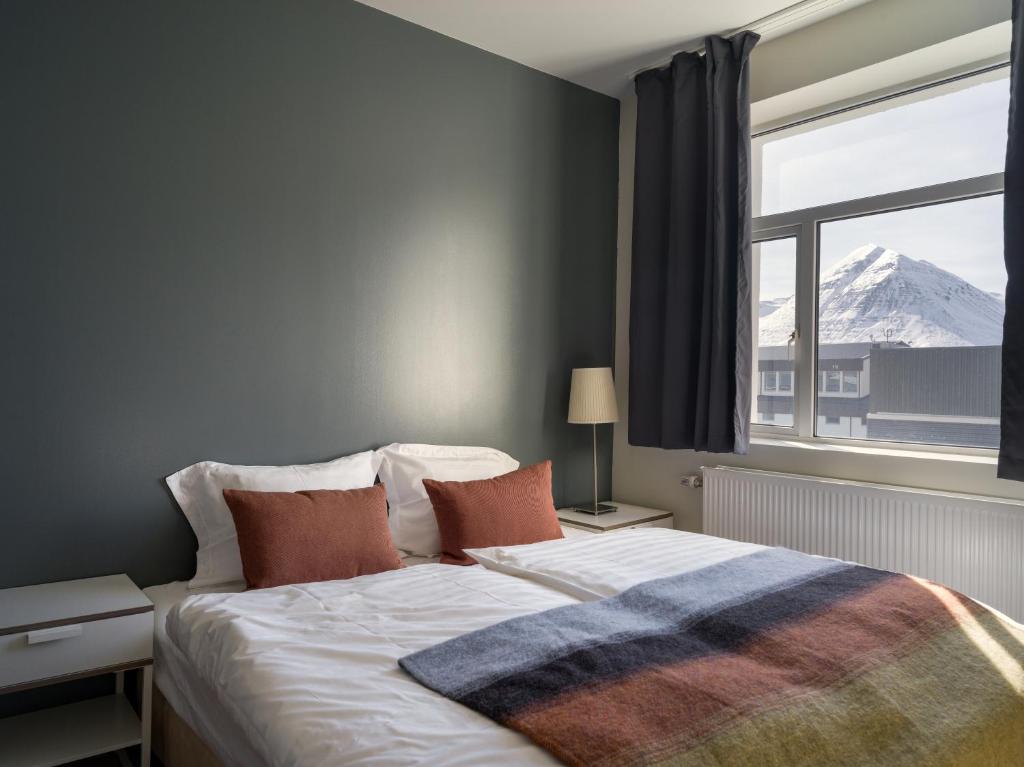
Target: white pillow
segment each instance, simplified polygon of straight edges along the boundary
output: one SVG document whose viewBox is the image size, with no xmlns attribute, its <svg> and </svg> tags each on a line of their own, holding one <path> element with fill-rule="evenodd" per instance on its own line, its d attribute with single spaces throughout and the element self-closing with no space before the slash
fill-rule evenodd
<svg viewBox="0 0 1024 767">
<path fill-rule="evenodd" d="M 487 479 L 519 469 L 519 462 L 499 450 L 483 447 L 446 446 L 394 443 L 378 450 L 380 478 L 386 489 L 389 506 L 389 524 L 395 546 L 413 555 L 429 557 L 437 556 L 441 549 L 439 532 L 431 503 L 421 481 L 427 478 L 443 481 L 465 481 Z"/>
<path fill-rule="evenodd" d="M 373 451 L 367 451 L 320 464 L 281 466 L 239 466 L 207 461 L 194 464 L 166 478 L 166 482 L 189 522 L 198 540 L 196 573 L 189 583 L 190 589 L 244 580 L 236 532 L 232 516 L 222 494 L 223 489 L 291 492 L 303 490 L 332 489 L 343 490 L 367 487 L 374 485 L 380 460 Z"/>
</svg>

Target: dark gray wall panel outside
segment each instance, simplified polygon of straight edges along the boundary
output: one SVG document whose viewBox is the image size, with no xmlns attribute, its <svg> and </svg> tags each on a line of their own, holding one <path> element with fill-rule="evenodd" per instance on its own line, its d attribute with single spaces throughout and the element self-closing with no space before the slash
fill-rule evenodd
<svg viewBox="0 0 1024 767">
<path fill-rule="evenodd" d="M 870 356 L 871 411 L 878 413 L 912 413 L 932 415 L 952 415 L 998 417 L 1000 412 L 1001 346 L 906 348 L 900 347 L 871 349 Z M 957 375 L 951 375 L 949 371 L 957 371 Z"/>
<path fill-rule="evenodd" d="M 0 233 L 3 258 L 2 507 L 0 587 L 127 570 L 142 585 L 188 577 L 194 564 L 194 540 L 162 477 L 202 458 L 241 463 L 309 462 L 398 441 L 492 445 L 528 462 L 553 458 L 557 502 L 586 499 L 590 488 L 590 429 L 565 424 L 570 367 L 612 364 L 618 103 L 352 2 L 27 2 L 0 2 Z M 601 460 L 605 495 L 609 487 L 611 435 L 604 427 Z"/>
</svg>

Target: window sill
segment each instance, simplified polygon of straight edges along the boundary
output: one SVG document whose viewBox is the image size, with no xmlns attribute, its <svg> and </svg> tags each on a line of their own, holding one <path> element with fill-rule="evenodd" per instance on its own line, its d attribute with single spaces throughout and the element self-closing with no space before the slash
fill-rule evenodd
<svg viewBox="0 0 1024 767">
<path fill-rule="evenodd" d="M 859 455 L 948 462 L 955 463 L 967 463 L 996 466 L 998 459 L 998 451 L 979 448 L 970 448 L 960 449 L 953 447 L 906 446 L 890 443 L 881 443 L 877 445 L 868 445 L 858 441 L 832 440 L 825 438 L 805 438 L 760 433 L 752 435 L 750 441 L 751 446 L 779 449 L 821 451 Z"/>
</svg>

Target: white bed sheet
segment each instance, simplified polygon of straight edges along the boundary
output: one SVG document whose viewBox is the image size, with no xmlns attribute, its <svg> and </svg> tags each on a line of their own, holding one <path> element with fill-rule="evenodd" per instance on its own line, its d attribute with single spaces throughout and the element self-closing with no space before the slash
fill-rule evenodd
<svg viewBox="0 0 1024 767">
<path fill-rule="evenodd" d="M 454 767 L 495 765 L 550 766 L 558 762 L 523 736 L 421 686 L 398 667 L 398 658 L 462 634 L 517 616 L 577 602 L 576 598 L 533 582 L 481 568 L 431 564 L 342 581 L 307 584 L 233 594 L 191 595 L 169 612 L 166 634 L 189 668 L 216 697 L 218 707 L 226 713 L 262 764 L 295 767 L 328 767 L 332 765 L 442 765 Z"/>
<path fill-rule="evenodd" d="M 233 583 L 190 589 L 187 581 L 177 581 L 145 588 L 144 592 L 154 605 L 154 683 L 177 714 L 204 740 L 227 767 L 263 767 L 267 763 L 250 746 L 242 729 L 236 724 L 210 687 L 192 668 L 189 662 L 170 640 L 166 631 L 166 617 L 172 608 L 189 596 L 204 594 L 244 592 L 245 583 Z M 406 567 L 436 563 L 438 558 L 406 555 L 401 558 Z"/>
<path fill-rule="evenodd" d="M 489 569 L 529 579 L 563 591 L 585 601 L 610 597 L 642 582 L 689 572 L 765 549 L 764 546 L 664 528 L 639 528 L 606 534 L 595 534 L 513 546 L 482 548 L 468 550 L 476 560 Z"/>
</svg>

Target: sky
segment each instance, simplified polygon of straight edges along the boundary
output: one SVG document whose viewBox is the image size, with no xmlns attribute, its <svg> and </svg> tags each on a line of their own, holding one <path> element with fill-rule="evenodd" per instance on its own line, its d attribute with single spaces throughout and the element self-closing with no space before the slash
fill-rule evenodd
<svg viewBox="0 0 1024 767">
<path fill-rule="evenodd" d="M 892 100 L 884 110 L 799 132 L 771 134 L 761 139 L 763 156 L 760 183 L 761 214 L 765 215 L 999 172 L 1004 165 L 1009 94 L 1006 76 L 911 101 Z M 827 223 L 821 227 L 820 257 L 822 274 L 858 246 L 874 243 L 952 271 L 984 291 L 1003 294 L 1006 280 L 1002 249 L 1002 195 L 986 197 Z M 795 279 L 795 247 L 791 239 L 761 245 L 761 301 L 792 296 Z"/>
</svg>

